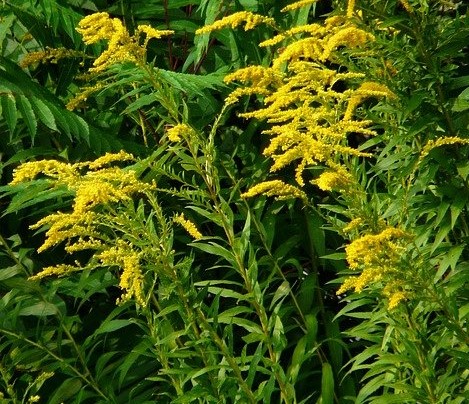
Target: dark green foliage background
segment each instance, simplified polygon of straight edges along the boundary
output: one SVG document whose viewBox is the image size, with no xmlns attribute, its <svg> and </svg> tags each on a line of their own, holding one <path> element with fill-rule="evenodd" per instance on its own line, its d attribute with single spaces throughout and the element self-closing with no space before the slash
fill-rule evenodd
<svg viewBox="0 0 469 404">
<path fill-rule="evenodd" d="M 69 260 L 60 247 L 39 255 L 35 253 L 43 239 L 27 227 L 48 213 L 69 207 L 70 195 L 62 190 L 51 192 L 41 180 L 17 193 L 8 187 L 13 168 L 26 160 L 52 158 L 73 162 L 90 160 L 109 152 L 123 149 L 149 161 L 139 167 L 143 179 L 160 181 L 161 187 L 183 190 L 183 184 L 200 182 L 175 156 L 160 159 L 168 145 L 164 137 L 165 126 L 175 124 L 136 66 L 121 64 L 89 83 L 79 77 L 103 49 L 98 45 L 85 46 L 75 28 L 82 17 L 100 10 L 122 19 L 131 33 L 139 23 L 176 31 L 174 36 L 148 44 L 147 62 L 158 69 L 161 86 L 174 92 L 180 111 L 197 130 L 208 132 L 230 89 L 223 82 L 224 74 L 252 64 L 268 65 L 274 55 L 253 45 L 275 34 L 270 27 L 252 31 L 224 30 L 208 36 L 195 36 L 195 30 L 235 11 L 247 10 L 274 17 L 283 29 L 323 19 L 325 14 L 346 6 L 325 2 L 285 15 L 280 12 L 288 1 L 158 0 L 107 1 L 93 0 L 15 0 L 0 4 L 0 168 L 2 187 L 0 230 L 0 386 L 1 403 L 20 403 L 37 394 L 43 403 L 239 402 L 237 379 L 222 375 L 221 356 L 211 334 L 191 335 L 191 318 L 184 318 L 169 283 L 156 292 L 168 314 L 165 322 L 135 309 L 132 304 L 114 305 L 120 294 L 116 274 L 111 271 L 82 272 L 71 277 L 35 282 L 26 279 L 44 267 Z M 314 209 L 295 202 L 275 201 L 262 197 L 246 203 L 238 194 L 268 177 L 269 163 L 262 155 L 265 140 L 260 135 L 265 123 L 240 119 L 237 115 L 261 103 L 254 98 L 229 109 L 218 129 L 215 142 L 217 171 L 226 215 L 230 217 L 233 233 L 260 289 L 272 329 L 272 345 L 281 355 L 278 372 L 288 378 L 297 371 L 293 394 L 286 402 L 348 403 L 357 402 L 391 403 L 391 394 L 401 393 L 400 402 L 425 402 L 422 392 L 411 389 L 412 348 L 403 335 L 402 346 L 381 347 L 390 326 L 400 327 L 399 319 L 389 315 L 374 294 L 352 295 L 346 302 L 336 296 L 338 274 L 347 268 L 342 251 L 344 241 L 320 206 L 335 205 L 334 220 L 342 221 L 340 201 L 311 187 L 307 189 Z M 399 96 L 399 103 L 365 106 L 359 113 L 377 123 L 379 137 L 360 141 L 359 147 L 371 149 L 376 157 L 362 165 L 363 177 L 376 178 L 372 213 L 387 218 L 401 208 L 405 183 L 422 146 L 439 135 L 469 137 L 468 10 L 443 7 L 443 2 L 432 1 L 427 13 L 407 14 L 397 1 L 359 1 L 364 23 L 377 37 L 373 56 L 356 60 L 344 53 L 347 65 L 386 85 Z M 415 319 L 419 341 L 429 340 L 428 368 L 445 369 L 435 376 L 441 402 L 463 403 L 467 381 L 454 382 L 469 364 L 468 346 L 440 342 L 454 336 L 443 320 L 448 315 L 458 318 L 466 335 L 468 310 L 467 276 L 469 228 L 467 222 L 468 182 L 467 146 L 434 150 L 413 186 L 404 223 L 411 225 L 429 251 L 428 265 L 440 268 L 454 313 L 435 314 L 431 308 L 409 308 L 409 316 Z M 216 248 L 189 249 L 187 235 L 176 233 L 173 246 L 192 258 L 180 280 L 189 301 L 202 310 L 243 368 L 258 402 L 279 402 L 280 394 L 266 358 L 266 346 L 250 336 L 258 321 L 236 271 Z M 193 219 L 205 235 L 226 238 L 214 214 L 195 191 L 175 198 L 170 192 L 159 199 L 166 213 L 181 211 L 191 200 Z M 21 68 L 20 63 L 26 52 L 61 47 L 82 51 L 85 56 Z M 64 105 L 81 87 L 98 81 L 106 85 L 81 108 L 69 112 Z M 160 362 L 165 353 L 175 376 L 185 380 L 183 393 L 175 392 Z M 215 356 L 218 368 L 205 370 L 198 345 Z M 179 330 L 187 346 L 175 351 L 170 339 Z M 402 375 L 402 385 L 387 385 L 386 372 Z M 41 372 L 55 372 L 48 380 L 38 381 Z M 392 61 L 395 72 L 386 71 L 386 61 Z M 146 214 L 135 205 L 135 217 Z M 210 375 L 218 375 L 216 386 Z"/>
</svg>

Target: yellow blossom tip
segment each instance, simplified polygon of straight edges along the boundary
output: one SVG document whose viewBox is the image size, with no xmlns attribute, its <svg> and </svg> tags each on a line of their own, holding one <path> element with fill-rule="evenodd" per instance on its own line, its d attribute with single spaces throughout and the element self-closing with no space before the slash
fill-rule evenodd
<svg viewBox="0 0 469 404">
<path fill-rule="evenodd" d="M 203 236 L 199 231 L 195 225 L 194 223 L 187 219 L 185 217 L 183 213 L 180 214 L 173 217 L 173 222 L 178 224 L 182 226 L 195 240 L 201 239 Z"/>
<path fill-rule="evenodd" d="M 208 25 L 196 30 L 196 35 L 199 35 L 212 32 L 218 30 L 228 27 L 230 27 L 233 29 L 239 26 L 244 23 L 245 25 L 244 30 L 246 31 L 250 30 L 263 23 L 269 25 L 274 25 L 275 21 L 273 18 L 267 17 L 261 15 L 246 11 L 240 11 L 216 21 L 212 24 Z"/>
<path fill-rule="evenodd" d="M 301 1 L 297 1 L 281 9 L 281 12 L 286 12 L 296 10 L 303 7 L 316 3 L 319 0 L 299 0 Z"/>
<path fill-rule="evenodd" d="M 307 200 L 306 194 L 301 190 L 293 185 L 287 184 L 280 180 L 272 180 L 270 181 L 265 181 L 256 185 L 252 187 L 246 192 L 241 195 L 241 197 L 246 198 L 254 197 L 258 195 L 273 196 L 280 200 L 284 199 L 299 198 L 305 201 Z"/>
</svg>

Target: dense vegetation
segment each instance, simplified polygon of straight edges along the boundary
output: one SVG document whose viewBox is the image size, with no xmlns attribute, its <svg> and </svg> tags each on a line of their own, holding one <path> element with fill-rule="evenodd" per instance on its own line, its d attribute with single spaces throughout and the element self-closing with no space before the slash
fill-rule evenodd
<svg viewBox="0 0 469 404">
<path fill-rule="evenodd" d="M 278 1 L 274 0 L 4 0 L 0 8 L 0 171 L 2 178 L 0 232 L 0 403 L 270 403 L 463 403 L 469 401 L 469 250 L 469 159 L 469 10 L 453 0 Z"/>
</svg>

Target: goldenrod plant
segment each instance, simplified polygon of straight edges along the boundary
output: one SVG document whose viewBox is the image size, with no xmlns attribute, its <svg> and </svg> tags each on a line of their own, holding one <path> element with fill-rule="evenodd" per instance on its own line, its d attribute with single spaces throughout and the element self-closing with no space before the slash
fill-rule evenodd
<svg viewBox="0 0 469 404">
<path fill-rule="evenodd" d="M 0 99 L 4 150 L 0 244 L 0 402 L 11 403 L 155 403 L 464 403 L 469 398 L 467 268 L 468 137 L 467 66 L 468 11 L 459 2 L 411 0 L 287 1 L 87 1 L 5 1 L 1 16 Z"/>
</svg>

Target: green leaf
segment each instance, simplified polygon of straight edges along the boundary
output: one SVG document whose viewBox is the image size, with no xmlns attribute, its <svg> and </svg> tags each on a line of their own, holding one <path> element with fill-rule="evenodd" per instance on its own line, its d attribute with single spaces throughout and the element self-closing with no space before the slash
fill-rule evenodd
<svg viewBox="0 0 469 404">
<path fill-rule="evenodd" d="M 34 110 L 41 122 L 49 128 L 55 131 L 58 131 L 53 113 L 52 113 L 50 108 L 47 106 L 45 102 L 40 99 L 35 97 L 31 97 L 31 102 Z"/>
<path fill-rule="evenodd" d="M 96 330 L 95 335 L 97 335 L 105 333 L 109 333 L 120 329 L 128 326 L 134 324 L 134 320 L 122 319 L 115 319 L 117 320 L 112 320 L 104 322 L 100 327 Z"/>
<path fill-rule="evenodd" d="M 21 268 L 19 265 L 15 265 L 10 267 L 0 269 L 0 281 L 2 281 L 10 278 L 22 272 Z"/>
<path fill-rule="evenodd" d="M 21 316 L 34 316 L 41 317 L 53 315 L 56 315 L 58 311 L 57 307 L 51 303 L 45 302 L 39 302 L 31 306 L 20 309 L 19 314 Z"/>
<path fill-rule="evenodd" d="M 334 404 L 334 377 L 331 365 L 327 362 L 325 362 L 322 367 L 321 390 L 321 404 Z"/>
<path fill-rule="evenodd" d="M 223 258 L 227 260 L 231 264 L 235 267 L 236 265 L 236 260 L 232 252 L 221 246 L 213 242 L 207 243 L 198 242 L 190 244 L 194 247 L 210 254 L 218 256 Z"/>
<path fill-rule="evenodd" d="M 37 123 L 36 116 L 29 101 L 26 96 L 22 95 L 18 95 L 17 102 L 18 108 L 25 122 L 33 142 L 37 132 Z"/>
<path fill-rule="evenodd" d="M 55 392 L 52 396 L 48 398 L 48 404 L 58 404 L 66 402 L 78 393 L 82 387 L 82 383 L 80 379 L 76 378 L 71 379 L 66 379 Z"/>
<path fill-rule="evenodd" d="M 2 112 L 3 116 L 4 117 L 10 132 L 12 135 L 16 127 L 18 116 L 17 112 L 15 99 L 12 94 L 3 95 L 0 96 Z"/>
</svg>

